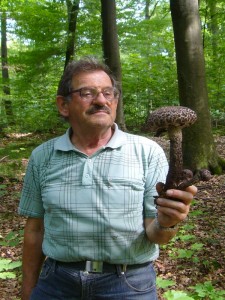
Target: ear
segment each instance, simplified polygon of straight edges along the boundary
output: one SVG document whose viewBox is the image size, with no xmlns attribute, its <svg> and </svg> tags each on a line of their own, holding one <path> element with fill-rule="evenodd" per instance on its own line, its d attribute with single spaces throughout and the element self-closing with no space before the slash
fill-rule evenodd
<svg viewBox="0 0 225 300">
<path fill-rule="evenodd" d="M 58 110 L 61 116 L 66 117 L 70 116 L 69 115 L 69 104 L 67 100 L 64 100 L 66 99 L 62 96 L 58 95 L 56 98 L 56 104 L 58 108 Z"/>
</svg>

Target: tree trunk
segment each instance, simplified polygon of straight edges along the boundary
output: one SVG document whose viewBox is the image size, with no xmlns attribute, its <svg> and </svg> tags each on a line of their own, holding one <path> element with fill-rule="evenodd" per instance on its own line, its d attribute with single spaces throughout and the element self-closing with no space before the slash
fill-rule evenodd
<svg viewBox="0 0 225 300">
<path fill-rule="evenodd" d="M 68 32 L 66 56 L 65 65 L 64 67 L 66 67 L 70 60 L 74 59 L 75 53 L 75 37 L 76 31 L 77 17 L 79 10 L 79 0 L 69 1 L 71 0 L 66 0 L 68 17 Z"/>
<path fill-rule="evenodd" d="M 148 20 L 150 19 L 150 15 L 149 11 L 150 5 L 150 0 L 146 0 L 145 3 L 145 19 Z"/>
<path fill-rule="evenodd" d="M 116 7 L 115 0 L 101 0 L 101 6 L 102 28 L 102 33 L 103 53 L 105 62 L 109 67 L 118 81 L 121 82 L 122 80 L 121 67 L 120 60 L 119 45 L 117 32 L 116 19 Z M 116 122 L 122 130 L 126 130 L 123 107 L 122 94 L 121 98 L 118 104 Z"/>
<path fill-rule="evenodd" d="M 186 106 L 192 109 L 197 113 L 198 119 L 196 123 L 189 128 L 183 130 L 184 135 L 183 140 L 183 146 L 184 166 L 194 170 L 198 170 L 203 168 L 207 168 L 211 169 L 213 173 L 219 173 L 223 170 L 220 166 L 220 159 L 218 156 L 214 142 L 211 125 L 211 120 L 208 102 L 208 97 L 206 83 L 205 69 L 203 49 L 199 13 L 198 0 L 170 0 L 170 5 L 172 17 L 176 52 L 178 80 L 180 103 L 181 105 Z"/>
<path fill-rule="evenodd" d="M 213 55 L 215 59 L 217 56 L 217 51 L 218 45 L 217 47 L 218 40 L 217 38 L 219 30 L 217 16 L 217 1 L 213 0 L 215 1 L 210 0 L 212 1 L 208 1 L 210 17 L 210 30 L 212 35 L 211 40 L 212 38 L 212 45 Z"/>
<path fill-rule="evenodd" d="M 3 100 L 5 111 L 7 118 L 8 124 L 11 125 L 15 124 L 14 119 L 12 105 L 12 101 L 6 98 L 10 95 L 9 76 L 8 65 L 7 46 L 7 27 L 6 14 L 3 10 L 1 17 L 1 54 L 2 72 L 3 92 L 3 94 L 6 96 Z"/>
</svg>

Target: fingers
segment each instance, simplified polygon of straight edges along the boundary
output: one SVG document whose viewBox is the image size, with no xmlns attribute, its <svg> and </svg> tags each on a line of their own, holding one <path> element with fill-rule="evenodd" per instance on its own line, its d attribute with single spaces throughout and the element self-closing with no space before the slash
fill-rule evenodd
<svg viewBox="0 0 225 300">
<path fill-rule="evenodd" d="M 165 192 L 165 196 L 161 197 L 163 198 L 176 199 L 187 204 L 189 204 L 193 199 L 193 198 L 197 193 L 197 187 L 193 185 L 186 188 L 185 191 L 176 189 L 170 189 Z M 164 186 L 164 184 L 160 182 L 156 184 L 156 189 L 159 195 L 161 194 Z"/>
<path fill-rule="evenodd" d="M 186 218 L 188 214 L 190 209 L 190 205 L 193 199 L 197 192 L 197 188 L 194 186 L 189 186 L 185 191 L 181 190 L 174 189 L 170 189 L 165 192 L 165 196 L 159 197 L 156 199 L 156 203 L 158 212 L 158 215 L 160 220 L 160 224 L 164 224 L 166 226 L 173 225 L 178 223 L 182 221 Z M 157 183 L 157 190 L 159 194 L 163 187 L 163 183 L 159 183 L 158 185 Z"/>
<path fill-rule="evenodd" d="M 184 208 L 185 207 L 177 209 L 177 206 L 176 209 L 172 208 L 162 207 L 158 207 L 158 217 L 161 225 L 167 227 L 173 226 L 185 220 L 189 212 L 189 206 L 187 206 Z"/>
<path fill-rule="evenodd" d="M 172 226 L 184 220 L 187 216 L 189 212 L 190 208 L 190 204 L 193 197 L 194 196 L 190 193 L 185 191 L 178 191 L 178 193 L 176 189 L 173 193 L 168 193 L 172 195 L 173 195 L 173 199 L 159 198 L 157 200 L 157 209 L 160 220 L 160 224 L 166 224 L 163 226 Z M 176 196 L 179 201 L 175 200 Z"/>
<path fill-rule="evenodd" d="M 190 205 L 188 204 L 186 204 L 180 201 L 173 200 L 169 199 L 159 198 L 157 200 L 157 210 L 164 214 L 169 215 L 170 215 L 171 217 L 176 216 L 177 218 L 178 214 L 187 214 L 189 211 Z"/>
<path fill-rule="evenodd" d="M 182 202 L 187 205 L 190 204 L 193 199 L 195 192 L 195 190 L 190 189 L 189 188 L 190 192 L 188 190 L 182 191 L 183 190 L 169 189 L 171 190 L 167 190 L 165 194 L 166 194 L 166 197 L 171 198 L 175 200 L 177 200 L 181 202 Z M 164 199 L 163 197 L 162 199 Z"/>
<path fill-rule="evenodd" d="M 165 185 L 161 182 L 158 182 L 156 185 L 156 189 L 159 195 L 162 191 L 164 186 Z"/>
<path fill-rule="evenodd" d="M 196 195 L 198 190 L 196 186 L 193 185 L 188 187 L 184 190 L 191 193 L 192 193 L 193 197 L 194 196 Z"/>
</svg>

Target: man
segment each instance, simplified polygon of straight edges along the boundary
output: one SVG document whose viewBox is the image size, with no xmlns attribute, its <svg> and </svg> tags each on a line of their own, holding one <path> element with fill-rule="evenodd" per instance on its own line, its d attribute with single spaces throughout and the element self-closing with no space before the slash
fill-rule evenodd
<svg viewBox="0 0 225 300">
<path fill-rule="evenodd" d="M 190 204 L 197 189 L 193 186 L 184 191 L 169 190 L 166 195 L 180 201 L 157 198 L 157 208 L 154 204 L 154 198 L 161 187 L 158 183 L 164 181 L 167 173 L 167 163 L 163 150 L 154 142 L 149 139 L 120 131 L 115 123 L 116 110 L 120 95 L 120 88 L 107 67 L 93 58 L 89 57 L 68 65 L 60 82 L 57 97 L 57 104 L 59 112 L 71 126 L 63 136 L 51 140 L 37 147 L 32 153 L 26 174 L 18 213 L 28 216 L 24 236 L 22 300 L 87 299 L 134 299 L 138 300 L 157 299 L 155 284 L 155 275 L 152 262 L 158 257 L 158 244 L 167 243 L 177 232 L 176 225 L 187 217 Z"/>
</svg>

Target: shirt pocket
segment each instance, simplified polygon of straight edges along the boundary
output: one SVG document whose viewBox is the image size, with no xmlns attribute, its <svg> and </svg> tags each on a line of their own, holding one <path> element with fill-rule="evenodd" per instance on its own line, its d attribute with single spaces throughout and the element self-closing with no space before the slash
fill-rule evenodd
<svg viewBox="0 0 225 300">
<path fill-rule="evenodd" d="M 134 178 L 126 178 L 112 177 L 108 177 L 107 181 L 108 187 L 117 190 L 115 189 L 119 189 L 123 188 L 125 190 L 131 190 L 140 191 L 144 191 L 144 180 L 142 180 Z"/>
</svg>

